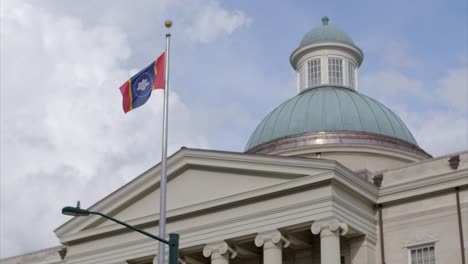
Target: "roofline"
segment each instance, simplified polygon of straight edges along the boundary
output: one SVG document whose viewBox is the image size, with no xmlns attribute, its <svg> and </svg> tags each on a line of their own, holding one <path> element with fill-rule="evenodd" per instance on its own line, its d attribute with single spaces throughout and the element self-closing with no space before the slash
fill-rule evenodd
<svg viewBox="0 0 468 264">
<path fill-rule="evenodd" d="M 415 162 L 402 166 L 400 166 L 396 168 L 386 169 L 376 172 L 377 173 L 383 173 L 390 172 L 401 169 L 406 168 L 407 168 L 419 165 L 437 160 L 446 159 L 455 156 L 459 155 L 460 156 L 466 154 L 468 154 L 468 150 L 463 150 L 465 151 L 462 151 L 446 154 L 440 156 L 432 157 L 429 159 L 427 159 Z"/>
<path fill-rule="evenodd" d="M 351 44 L 333 41 L 320 41 L 315 43 L 304 46 L 300 46 L 293 51 L 290 56 L 290 62 L 295 71 L 297 68 L 297 63 L 301 57 L 310 51 L 318 49 L 327 48 L 336 48 L 344 50 L 349 51 L 355 55 L 358 63 L 358 68 L 362 63 L 364 58 L 364 54 L 360 48 L 356 46 Z"/>
<path fill-rule="evenodd" d="M 351 170 L 338 162 L 333 160 L 290 157 L 250 154 L 235 152 L 203 150 L 182 148 L 168 159 L 168 177 L 175 177 L 183 171 L 192 167 L 217 168 L 240 171 L 244 170 L 293 175 L 298 177 L 289 184 L 282 184 L 234 195 L 208 202 L 178 208 L 168 211 L 168 219 L 185 216 L 196 212 L 200 212 L 214 208 L 220 204 L 232 204 L 254 199 L 259 196 L 269 195 L 270 191 L 277 192 L 277 187 L 284 190 L 301 186 L 298 182 L 307 181 L 316 182 L 315 176 L 309 176 L 310 170 L 323 170 L 325 174 L 331 177 L 323 180 L 331 180 L 338 174 L 344 176 L 357 187 L 356 192 L 373 202 L 377 199 L 377 189 L 373 184 L 357 177 Z M 155 188 L 159 183 L 160 168 L 159 164 L 139 176 L 92 206 L 92 210 L 111 215 L 116 210 L 124 207 L 139 195 Z M 88 231 L 103 221 L 97 215 L 84 218 L 75 217 L 55 230 L 56 235 L 64 245 L 90 235 Z M 132 220 L 128 223 L 137 226 L 156 221 L 157 213 L 150 216 Z M 111 229 L 119 229 L 118 225 L 101 228 L 99 232 L 91 236 L 107 233 Z M 86 233 L 77 234 L 82 231 Z"/>
<path fill-rule="evenodd" d="M 22 254 L 15 255 L 0 259 L 1 262 L 9 260 L 20 257 L 30 256 L 36 254 L 49 251 L 53 252 L 54 250 L 59 250 L 67 246 L 63 245 L 58 245 L 56 246 L 50 247 L 43 249 L 33 251 Z M 58 251 L 55 252 L 59 255 Z"/>
<path fill-rule="evenodd" d="M 176 161 L 185 156 L 191 156 L 188 154 L 201 153 L 213 153 L 231 155 L 246 157 L 259 157 L 267 159 L 278 159 L 285 160 L 285 159 L 310 163 L 310 161 L 314 161 L 323 163 L 338 164 L 340 163 L 332 160 L 320 159 L 307 158 L 293 157 L 285 157 L 262 154 L 248 153 L 231 151 L 213 150 L 192 148 L 188 148 L 184 146 L 168 157 L 168 167 L 172 161 L 176 160 Z M 161 162 L 160 162 L 140 174 L 135 176 L 135 178 L 96 202 L 87 208 L 87 210 L 96 211 L 96 207 L 106 201 L 110 197 L 114 195 L 124 189 L 129 188 L 129 186 L 135 185 L 140 179 L 146 175 L 151 174 L 155 172 L 159 173 L 161 168 Z M 64 228 L 69 225 L 73 222 L 81 221 L 74 217 L 62 224 L 53 231 L 57 236 L 61 233 Z M 341 165 L 342 168 L 346 168 L 345 166 Z M 185 152 L 189 155 L 184 155 Z"/>
</svg>

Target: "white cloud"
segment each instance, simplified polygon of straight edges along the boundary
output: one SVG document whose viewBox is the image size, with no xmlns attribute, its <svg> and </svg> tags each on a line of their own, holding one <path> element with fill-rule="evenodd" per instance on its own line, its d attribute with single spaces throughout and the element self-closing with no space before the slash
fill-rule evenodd
<svg viewBox="0 0 468 264">
<path fill-rule="evenodd" d="M 434 156 L 439 156 L 460 151 L 466 151 L 468 148 L 468 131 L 467 116 L 454 112 L 428 112 L 415 114 L 410 122 L 419 122 L 416 120 L 423 120 L 423 122 L 411 130 L 417 139 L 420 146 Z"/>
<path fill-rule="evenodd" d="M 409 50 L 408 45 L 403 44 L 402 42 L 390 41 L 386 41 L 383 47 L 383 54 L 382 52 L 384 62 L 393 66 L 397 66 L 405 68 L 412 68 L 418 65 L 418 61 L 410 54 Z"/>
<path fill-rule="evenodd" d="M 237 29 L 251 25 L 251 20 L 244 12 L 237 10 L 230 11 L 221 7 L 218 2 L 210 2 L 194 12 L 196 13 L 191 22 L 186 28 L 185 32 L 190 39 L 201 42 L 210 42 L 215 40 L 219 36 L 232 34 Z"/>
<path fill-rule="evenodd" d="M 444 100 L 447 105 L 460 111 L 468 112 L 468 67 L 458 69 L 453 69 L 448 71 L 448 76 L 438 81 L 438 98 Z"/>
<path fill-rule="evenodd" d="M 420 64 L 420 61 L 412 55 L 412 52 L 410 51 L 410 47 L 405 40 L 401 38 L 397 41 L 393 39 L 389 39 L 386 37 L 371 37 L 362 41 L 360 47 L 368 53 L 372 54 L 373 57 L 380 58 L 382 64 L 387 68 L 414 68 Z"/>
<path fill-rule="evenodd" d="M 420 111 L 410 110 L 407 106 L 400 104 L 388 104 L 387 106 L 395 112 L 404 122 L 417 140 L 419 146 L 427 152 L 435 157 L 460 151 L 464 151 L 468 149 L 468 128 L 467 115 L 461 112 L 454 111 L 448 110 L 450 111 L 432 111 L 429 106 L 426 111 Z"/>
<path fill-rule="evenodd" d="M 423 82 L 419 80 L 415 80 L 411 79 L 400 72 L 396 71 L 383 71 L 372 74 L 364 75 L 360 80 L 360 86 L 363 87 L 363 90 L 369 93 L 378 95 L 383 98 L 390 96 L 397 96 L 406 95 L 422 97 L 427 97 L 428 90 L 425 90 Z"/>
<path fill-rule="evenodd" d="M 58 244 L 52 230 L 68 219 L 60 215 L 61 206 L 73 204 L 80 198 L 84 207 L 92 204 L 153 165 L 160 159 L 162 96 L 161 91 L 156 91 L 145 106 L 124 115 L 121 106 L 121 97 L 118 88 L 130 75 L 130 70 L 122 66 L 129 59 L 132 52 L 127 34 L 119 28 L 105 24 L 84 25 L 83 21 L 75 17 L 56 14 L 27 2 L 11 1 L 2 6 L 1 21 L 0 88 L 1 145 L 0 188 L 0 258 Z M 172 91 L 170 103 L 170 153 L 183 145 L 206 148 L 208 142 L 202 129 L 194 123 L 191 112 L 176 93 Z"/>
<path fill-rule="evenodd" d="M 384 71 L 366 75 L 361 78 L 360 86 L 363 93 L 379 100 L 399 115 L 411 131 L 418 142 L 419 146 L 434 156 L 438 156 L 468 149 L 468 116 L 467 107 L 468 99 L 467 68 L 448 70 L 446 75 L 436 82 L 435 88 L 429 88 L 434 85 L 427 84 L 420 80 L 413 79 L 398 71 Z"/>
</svg>

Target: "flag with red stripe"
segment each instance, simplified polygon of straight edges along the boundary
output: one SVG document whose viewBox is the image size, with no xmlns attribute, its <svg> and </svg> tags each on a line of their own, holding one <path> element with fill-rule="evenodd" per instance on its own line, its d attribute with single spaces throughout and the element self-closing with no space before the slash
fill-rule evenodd
<svg viewBox="0 0 468 264">
<path fill-rule="evenodd" d="M 151 94 L 152 90 L 159 89 L 164 89 L 165 63 L 165 53 L 163 52 L 158 59 L 132 77 L 119 88 L 123 97 L 123 109 L 125 113 L 126 113 L 146 103 L 149 98 Z"/>
</svg>

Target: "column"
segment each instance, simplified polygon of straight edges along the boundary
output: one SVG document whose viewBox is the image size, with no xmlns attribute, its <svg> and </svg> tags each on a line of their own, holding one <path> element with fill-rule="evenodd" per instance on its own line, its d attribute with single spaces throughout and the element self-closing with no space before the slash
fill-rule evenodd
<svg viewBox="0 0 468 264">
<path fill-rule="evenodd" d="M 255 239 L 255 246 L 259 247 L 263 246 L 263 263 L 274 264 L 282 264 L 282 247 L 288 247 L 290 243 L 288 240 L 287 241 L 277 229 L 273 231 L 263 232 L 258 234 Z"/>
<path fill-rule="evenodd" d="M 226 242 L 222 241 L 223 242 L 220 242 L 208 244 L 204 247 L 203 251 L 203 255 L 208 258 L 209 257 L 211 257 L 211 264 L 229 264 L 229 259 L 232 259 L 236 257 L 237 253 L 236 251 L 235 251 L 231 248 L 229 246 Z"/>
<path fill-rule="evenodd" d="M 312 224 L 311 230 L 314 235 L 320 234 L 321 263 L 332 264 L 340 264 L 340 235 L 345 235 L 348 230 L 347 224 L 341 223 L 336 219 L 317 221 Z"/>
</svg>

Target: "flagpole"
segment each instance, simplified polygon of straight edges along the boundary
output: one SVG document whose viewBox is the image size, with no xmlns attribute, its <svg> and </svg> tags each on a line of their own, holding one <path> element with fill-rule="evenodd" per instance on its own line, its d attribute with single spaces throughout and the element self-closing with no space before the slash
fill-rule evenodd
<svg viewBox="0 0 468 264">
<path fill-rule="evenodd" d="M 168 32 L 166 35 L 165 68 L 165 82 L 164 93 L 163 116 L 163 123 L 162 146 L 161 175 L 160 186 L 160 208 L 159 231 L 159 237 L 166 239 L 166 197 L 167 175 L 167 152 L 168 130 L 168 113 L 169 81 L 169 69 L 170 47 L 170 40 L 171 34 Z M 165 244 L 159 241 L 158 254 L 158 264 L 165 264 Z M 172 25 L 172 21 L 166 19 L 165 23 L 165 27 L 169 30 Z"/>
</svg>

